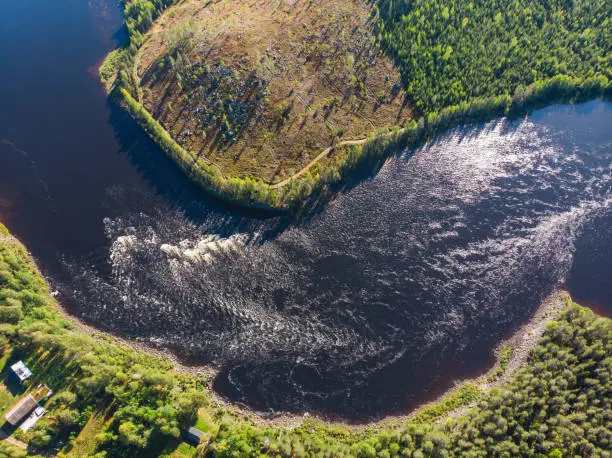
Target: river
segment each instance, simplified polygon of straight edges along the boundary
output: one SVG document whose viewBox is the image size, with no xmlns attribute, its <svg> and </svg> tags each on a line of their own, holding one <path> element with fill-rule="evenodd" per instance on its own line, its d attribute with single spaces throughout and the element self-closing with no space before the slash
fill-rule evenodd
<svg viewBox="0 0 612 458">
<path fill-rule="evenodd" d="M 299 219 L 246 212 L 220 204 L 190 184 L 128 116 L 106 98 L 95 73 L 102 57 L 124 39 L 118 5 L 108 0 L 19 0 L 0 3 L 0 219 L 30 248 L 69 312 L 103 329 L 171 349 L 193 364 L 213 364 L 221 370 L 213 385 L 219 393 L 261 411 L 319 412 L 331 416 L 360 420 L 406 411 L 449 387 L 457 379 L 482 371 L 491 363 L 491 349 L 532 314 L 543 297 L 560 285 L 601 313 L 612 314 L 612 213 L 611 208 L 612 104 L 597 101 L 573 106 L 551 106 L 520 120 L 503 120 L 457 129 L 415 151 L 405 151 L 387 160 L 381 169 L 350 184 L 322 210 Z"/>
</svg>

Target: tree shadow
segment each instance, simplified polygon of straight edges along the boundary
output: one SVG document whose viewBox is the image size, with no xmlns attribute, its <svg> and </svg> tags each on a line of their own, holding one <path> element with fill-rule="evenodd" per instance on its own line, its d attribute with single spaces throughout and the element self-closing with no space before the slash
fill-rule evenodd
<svg viewBox="0 0 612 458">
<path fill-rule="evenodd" d="M 179 211 L 192 222 L 198 225 L 210 219 L 213 214 L 218 222 L 217 230 L 219 235 L 226 236 L 239 232 L 246 233 L 259 233 L 258 240 L 264 241 L 274 237 L 286 229 L 294 218 L 285 212 L 278 213 L 265 210 L 247 208 L 226 202 L 208 193 L 189 179 L 184 172 L 148 135 L 129 114 L 110 97 L 107 104 L 110 112 L 109 123 L 114 129 L 116 139 L 119 144 L 119 152 L 128 156 L 132 164 L 158 197 L 162 197 L 171 208 Z"/>
</svg>

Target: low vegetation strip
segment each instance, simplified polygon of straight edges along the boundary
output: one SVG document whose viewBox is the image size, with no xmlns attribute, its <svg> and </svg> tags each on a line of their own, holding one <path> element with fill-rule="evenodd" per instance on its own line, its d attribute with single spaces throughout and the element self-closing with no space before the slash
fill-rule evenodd
<svg viewBox="0 0 612 458">
<path fill-rule="evenodd" d="M 62 317 L 43 280 L 23 247 L 0 224 L 0 336 L 5 366 L 20 358 L 35 372 L 33 383 L 47 383 L 55 392 L 44 407 L 50 411 L 27 433 L 15 432 L 16 439 L 42 451 L 60 456 L 72 452 L 94 457 L 183 456 L 248 457 L 271 456 L 294 457 L 337 456 L 355 457 L 436 456 L 577 456 L 608 457 L 612 438 L 610 419 L 612 411 L 612 322 L 572 303 L 555 320 L 549 322 L 542 337 L 526 358 L 526 364 L 500 386 L 484 392 L 469 382 L 440 403 L 428 406 L 404 421 L 385 424 L 373 429 L 356 430 L 308 420 L 293 428 L 257 424 L 249 418 L 210 405 L 203 380 L 194 376 L 177 374 L 167 362 L 117 343 L 108 337 L 85 334 Z M 205 433 L 205 440 L 198 449 L 180 443 L 181 431 L 193 423 Z M 465 415 L 441 422 L 452 410 L 476 400 L 478 404 Z M 28 452 L 0 442 L 0 456 L 27 456 Z M 501 350 L 499 365 L 513 364 L 508 350 Z"/>
</svg>

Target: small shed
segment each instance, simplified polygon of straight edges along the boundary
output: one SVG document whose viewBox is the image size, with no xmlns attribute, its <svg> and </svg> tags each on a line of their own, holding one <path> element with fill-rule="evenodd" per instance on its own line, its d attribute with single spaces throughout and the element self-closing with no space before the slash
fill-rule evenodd
<svg viewBox="0 0 612 458">
<path fill-rule="evenodd" d="M 18 424 L 25 417 L 37 407 L 37 402 L 31 395 L 27 395 L 14 406 L 5 416 L 8 423 L 14 426 Z"/>
<path fill-rule="evenodd" d="M 185 435 L 185 440 L 190 443 L 197 446 L 200 442 L 204 433 L 200 430 L 194 427 L 189 427 L 185 432 L 184 437 Z"/>
<path fill-rule="evenodd" d="M 19 361 L 14 364 L 10 366 L 10 368 L 15 377 L 22 383 L 33 375 L 32 371 L 22 362 L 24 361 Z"/>
</svg>

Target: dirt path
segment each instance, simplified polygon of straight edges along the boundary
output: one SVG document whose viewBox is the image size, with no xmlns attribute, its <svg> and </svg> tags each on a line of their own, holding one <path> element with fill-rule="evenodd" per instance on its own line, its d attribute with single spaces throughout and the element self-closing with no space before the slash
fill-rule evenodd
<svg viewBox="0 0 612 458">
<path fill-rule="evenodd" d="M 16 439 L 6 434 L 4 431 L 0 430 L 0 440 L 2 440 L 14 446 L 27 450 L 28 446 L 28 445 L 23 442 Z"/>
<path fill-rule="evenodd" d="M 278 189 L 288 184 L 308 171 L 312 166 L 332 152 L 335 148 L 353 145 L 362 145 L 366 143 L 367 138 L 352 140 L 346 140 L 325 149 L 311 161 L 299 171 L 288 178 L 278 183 L 271 185 L 269 185 L 271 189 Z M 136 82 L 137 98 L 138 103 L 143 104 L 142 89 L 140 84 L 141 80 L 138 74 L 139 54 L 137 54 L 133 68 L 133 77 Z M 218 171 L 224 176 L 223 172 L 218 165 L 204 157 L 195 154 L 196 162 L 198 159 L 202 159 L 207 163 L 217 168 Z"/>
<path fill-rule="evenodd" d="M 297 178 L 305 173 L 316 163 L 328 155 L 332 151 L 336 148 L 339 147 L 351 145 L 361 145 L 365 143 L 368 139 L 361 139 L 357 140 L 349 140 L 341 142 L 339 144 L 329 147 L 324 150 L 314 159 L 299 171 L 290 177 L 280 182 L 269 186 L 273 189 L 277 189 L 286 185 Z"/>
</svg>

